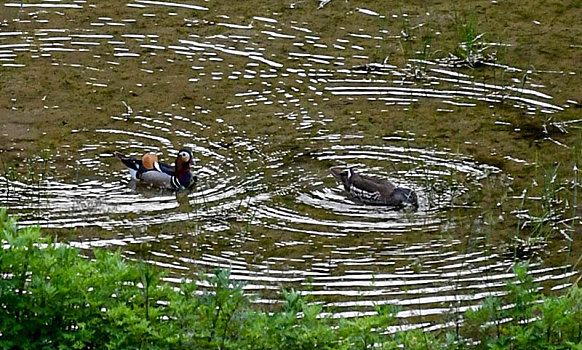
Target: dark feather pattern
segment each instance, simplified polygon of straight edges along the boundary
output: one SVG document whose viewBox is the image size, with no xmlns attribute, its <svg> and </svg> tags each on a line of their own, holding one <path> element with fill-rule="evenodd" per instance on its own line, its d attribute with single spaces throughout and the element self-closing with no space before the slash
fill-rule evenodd
<svg viewBox="0 0 582 350">
<path fill-rule="evenodd" d="M 138 171 L 141 166 L 142 168 L 142 161 L 137 159 L 133 157 L 127 157 L 122 154 L 118 152 L 114 152 L 114 154 L 117 158 L 121 160 L 124 165 L 128 168 L 133 170 Z"/>
</svg>

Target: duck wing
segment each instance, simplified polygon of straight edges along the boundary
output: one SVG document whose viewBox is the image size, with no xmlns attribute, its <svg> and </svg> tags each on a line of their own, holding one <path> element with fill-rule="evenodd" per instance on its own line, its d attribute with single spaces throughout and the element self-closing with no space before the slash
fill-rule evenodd
<svg viewBox="0 0 582 350">
<path fill-rule="evenodd" d="M 349 188 L 349 192 L 352 196 L 365 203 L 372 204 L 384 204 L 394 191 L 395 187 L 392 183 L 380 178 L 366 176 L 354 175 L 351 180 L 351 185 Z"/>
<path fill-rule="evenodd" d="M 390 182 L 386 180 L 380 178 L 368 176 L 359 175 L 355 175 L 352 181 L 352 185 L 362 190 L 370 192 L 377 192 L 384 196 L 390 196 L 396 187 Z"/>
</svg>

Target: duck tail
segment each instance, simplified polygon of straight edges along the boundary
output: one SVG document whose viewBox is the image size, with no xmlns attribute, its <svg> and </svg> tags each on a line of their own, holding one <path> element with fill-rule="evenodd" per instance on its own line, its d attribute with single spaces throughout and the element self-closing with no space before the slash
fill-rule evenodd
<svg viewBox="0 0 582 350">
<path fill-rule="evenodd" d="M 137 172 L 140 169 L 141 161 L 138 160 L 132 157 L 127 157 L 116 151 L 114 154 L 130 171 L 133 170 Z"/>
<path fill-rule="evenodd" d="M 405 188 L 396 188 L 393 193 L 392 197 L 394 198 L 392 200 L 395 206 L 409 205 L 412 206 L 417 210 L 419 206 L 418 203 L 418 199 L 416 194 L 413 190 Z"/>
</svg>

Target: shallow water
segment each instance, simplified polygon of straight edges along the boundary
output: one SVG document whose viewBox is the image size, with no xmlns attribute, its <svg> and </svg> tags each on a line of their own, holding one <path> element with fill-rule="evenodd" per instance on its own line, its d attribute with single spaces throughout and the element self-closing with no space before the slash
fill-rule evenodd
<svg viewBox="0 0 582 350">
<path fill-rule="evenodd" d="M 26 142 L 23 151 L 35 176 L 23 180 L 5 173 L 0 179 L 0 204 L 21 217 L 21 224 L 37 224 L 64 234 L 71 245 L 85 249 L 92 247 L 119 247 L 128 258 L 144 259 L 169 271 L 168 281 L 195 277 L 196 271 L 230 267 L 234 279 L 247 281 L 246 291 L 258 295 L 257 303 L 271 304 L 281 287 L 297 289 L 332 307 L 335 317 L 372 312 L 375 304 L 396 304 L 403 307 L 399 317 L 409 320 L 411 327 L 431 327 L 431 315 L 454 314 L 479 304 L 487 296 L 501 293 L 516 259 L 483 218 L 479 202 L 468 200 L 491 182 L 507 188 L 515 175 L 449 147 L 431 145 L 438 134 L 419 133 L 412 123 L 402 128 L 378 124 L 378 120 L 389 120 L 393 111 L 410 111 L 417 105 L 427 106 L 430 114 L 443 116 L 468 109 L 476 116 L 499 112 L 498 126 L 512 125 L 502 115 L 514 113 L 544 117 L 553 126 L 552 117 L 573 105 L 557 103 L 543 82 L 558 71 L 527 80 L 528 70 L 503 64 L 484 56 L 478 63 L 502 74 L 486 80 L 473 74 L 470 62 L 454 58 L 409 58 L 404 65 L 392 64 L 389 57 L 374 58 L 383 45 L 395 45 L 413 34 L 366 24 L 368 20 L 402 21 L 405 14 L 369 8 L 350 14 L 362 20 L 362 28 L 339 26 L 320 32 L 313 18 L 306 20 L 296 8 L 308 5 L 292 4 L 284 13 L 248 13 L 244 19 L 234 13 L 221 13 L 217 4 L 135 0 L 113 7 L 93 1 L 5 3 L 0 38 L 0 72 L 16 73 L 40 69 L 47 74 L 61 74 L 71 87 L 60 100 L 49 89 L 34 98 L 15 96 L 10 101 L 13 112 L 26 111 L 39 102 L 59 120 L 87 118 L 86 127 L 73 128 L 66 134 L 62 150 L 49 150 L 47 157 L 26 154 Z M 170 160 L 182 146 L 194 150 L 199 184 L 191 193 L 177 195 L 134 184 L 112 152 L 136 155 L 153 151 Z M 399 186 L 415 189 L 419 197 L 419 211 L 404 211 L 361 205 L 350 200 L 328 172 L 329 166 L 352 166 L 362 173 L 386 178 Z M 567 272 L 568 262 L 534 259 L 531 272 L 548 289 L 563 289 L 577 272 Z M 504 156 L 518 167 L 529 165 L 528 161 L 512 154 Z M 76 102 L 93 111 L 92 115 L 82 117 L 75 114 Z M 2 150 L 13 153 L 18 147 L 7 143 Z M 495 43 L 482 43 L 490 48 L 502 45 Z M 367 132 L 385 128 L 376 135 Z"/>
</svg>

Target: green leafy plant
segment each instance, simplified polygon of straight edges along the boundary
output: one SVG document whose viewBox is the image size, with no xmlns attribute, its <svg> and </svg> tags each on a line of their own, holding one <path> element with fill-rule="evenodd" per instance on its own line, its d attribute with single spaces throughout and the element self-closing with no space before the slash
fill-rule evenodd
<svg viewBox="0 0 582 350">
<path fill-rule="evenodd" d="M 86 259 L 74 248 L 41 236 L 39 228 L 34 226 L 19 228 L 16 218 L 10 217 L 3 208 L 0 213 L 0 348 L 7 349 L 320 349 L 573 349 L 581 347 L 582 323 L 582 292 L 575 285 L 562 296 L 542 296 L 526 264 L 514 267 L 515 279 L 507 283 L 504 296 L 490 296 L 478 309 L 466 312 L 460 331 L 432 334 L 419 329 L 396 331 L 398 308 L 387 305 L 377 306 L 375 315 L 336 320 L 324 312 L 324 306 L 310 301 L 295 290 L 281 292 L 285 301 L 280 309 L 269 312 L 257 310 L 244 292 L 244 284 L 233 280 L 228 270 L 217 270 L 210 276 L 202 275 L 200 282 L 184 281 L 177 287 L 162 282 L 163 275 L 155 267 L 142 262 L 126 262 L 117 251 L 93 250 L 93 260 Z"/>
</svg>

